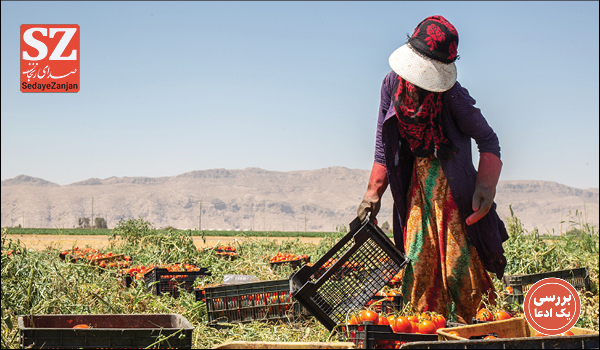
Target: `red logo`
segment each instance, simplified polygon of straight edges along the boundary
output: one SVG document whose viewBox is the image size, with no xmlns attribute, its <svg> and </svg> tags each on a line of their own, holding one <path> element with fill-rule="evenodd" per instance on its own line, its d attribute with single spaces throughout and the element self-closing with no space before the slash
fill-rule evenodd
<svg viewBox="0 0 600 350">
<path fill-rule="evenodd" d="M 527 293 L 524 300 L 524 312 L 526 320 L 533 329 L 540 333 L 548 335 L 558 335 L 571 329 L 579 319 L 581 308 L 581 304 L 579 296 L 574 287 L 566 281 L 558 278 L 547 278 L 533 284 Z"/>
<path fill-rule="evenodd" d="M 70 24 L 66 25 L 40 25 L 22 24 L 20 32 L 20 41 L 21 45 L 20 54 L 20 91 L 25 92 L 79 92 L 79 60 L 80 56 L 79 43 L 79 25 Z"/>
</svg>

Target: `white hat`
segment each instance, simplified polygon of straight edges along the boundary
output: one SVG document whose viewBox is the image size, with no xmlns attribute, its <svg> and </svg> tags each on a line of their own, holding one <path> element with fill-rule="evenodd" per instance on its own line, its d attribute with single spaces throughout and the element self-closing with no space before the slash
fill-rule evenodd
<svg viewBox="0 0 600 350">
<path fill-rule="evenodd" d="M 454 26 L 441 16 L 429 16 L 418 25 L 406 44 L 394 51 L 389 58 L 389 63 L 393 71 L 410 83 L 431 92 L 441 92 L 449 90 L 455 83 L 457 78 L 457 72 L 454 62 L 457 58 L 458 34 Z"/>
<path fill-rule="evenodd" d="M 449 90 L 455 83 L 457 79 L 457 72 L 454 62 L 447 64 L 427 57 L 416 52 L 409 44 L 405 44 L 393 52 L 389 59 L 389 63 L 393 71 L 401 77 L 414 85 L 431 92 L 443 92 Z"/>
</svg>

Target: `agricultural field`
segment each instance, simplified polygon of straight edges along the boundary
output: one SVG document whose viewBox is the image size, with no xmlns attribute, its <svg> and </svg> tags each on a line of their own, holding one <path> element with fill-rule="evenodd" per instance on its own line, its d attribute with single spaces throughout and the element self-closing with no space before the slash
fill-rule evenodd
<svg viewBox="0 0 600 350">
<path fill-rule="evenodd" d="M 171 313 L 181 314 L 195 326 L 192 342 L 194 348 L 208 348 L 231 341 L 279 341 L 285 342 L 334 341 L 338 339 L 314 318 L 307 317 L 291 322 L 267 323 L 255 322 L 240 324 L 224 329 L 217 329 L 207 326 L 207 310 L 204 302 L 195 300 L 195 294 L 184 292 L 176 299 L 167 294 L 159 296 L 147 293 L 143 282 L 126 288 L 119 279 L 118 268 L 109 265 L 91 266 L 82 259 L 75 262 L 60 259 L 61 248 L 51 246 L 41 251 L 24 249 L 19 240 L 7 237 L 11 230 L 2 229 L 1 279 L 2 283 L 1 316 L 1 348 L 15 348 L 19 346 L 17 316 L 32 314 L 142 314 Z M 292 272 L 292 268 L 284 266 L 272 270 L 269 260 L 280 252 L 311 256 L 313 263 L 332 247 L 345 233 L 327 233 L 318 244 L 304 243 L 298 239 L 278 241 L 262 238 L 252 238 L 231 244 L 237 254 L 236 259 L 224 259 L 212 250 L 198 249 L 193 243 L 191 231 L 163 231 L 153 228 L 151 223 L 141 219 L 122 222 L 110 232 L 112 238 L 110 246 L 103 250 L 129 257 L 132 265 L 144 265 L 181 263 L 210 268 L 212 275 L 195 281 L 196 285 L 220 284 L 226 274 L 253 275 L 264 281 L 287 279 Z M 599 245 L 597 228 L 584 224 L 577 227 L 576 233 L 549 240 L 534 232 L 524 232 L 519 219 L 513 216 L 504 221 L 511 237 L 504 245 L 508 262 L 506 274 L 536 273 L 581 267 L 589 267 L 591 291 L 585 294 L 581 293 L 582 311 L 577 327 L 599 330 L 599 302 L 598 295 Z M 503 291 L 502 282 L 493 277 L 497 292 Z M 510 307 L 499 303 L 496 308 Z"/>
<path fill-rule="evenodd" d="M 170 231 L 179 232 L 185 232 L 185 234 L 193 236 L 201 236 L 244 237 L 326 237 L 331 235 L 331 232 L 305 232 L 283 231 L 239 231 L 227 230 L 223 231 L 193 230 L 180 230 L 174 229 L 168 230 L 162 229 L 155 229 L 154 232 L 166 234 Z M 8 234 L 15 235 L 111 235 L 114 229 L 94 229 L 74 228 L 70 229 L 58 228 L 7 228 Z M 393 237 L 390 233 L 388 236 Z"/>
</svg>

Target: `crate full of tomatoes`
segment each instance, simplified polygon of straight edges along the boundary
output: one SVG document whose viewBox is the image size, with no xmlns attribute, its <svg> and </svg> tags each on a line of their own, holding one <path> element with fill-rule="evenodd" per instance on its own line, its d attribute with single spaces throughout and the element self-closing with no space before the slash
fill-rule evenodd
<svg viewBox="0 0 600 350">
<path fill-rule="evenodd" d="M 212 275 L 207 268 L 201 268 L 188 264 L 175 264 L 165 267 L 155 267 L 144 274 L 145 287 L 155 295 L 169 294 L 173 297 L 179 297 L 181 289 L 187 292 L 193 292 L 193 286 L 196 279 Z"/>
<path fill-rule="evenodd" d="M 207 268 L 201 268 L 191 264 L 183 264 L 178 263 L 174 264 L 161 264 L 139 265 L 129 268 L 120 269 L 123 286 L 129 287 L 142 280 L 144 280 L 149 291 L 156 295 L 168 293 L 175 297 L 179 295 L 179 289 L 184 288 L 187 292 L 192 292 L 192 287 L 196 278 L 212 275 Z M 147 275 L 152 276 L 148 279 Z"/>
<path fill-rule="evenodd" d="M 283 265 L 288 265 L 295 269 L 301 266 L 306 263 L 310 263 L 310 257 L 307 255 L 298 255 L 291 253 L 286 253 L 278 252 L 275 256 L 271 257 L 269 261 L 270 261 L 271 268 L 276 268 Z"/>
<path fill-rule="evenodd" d="M 117 254 L 110 252 L 104 253 L 98 249 L 90 248 L 83 248 L 75 247 L 71 250 L 67 250 L 60 252 L 59 257 L 63 260 L 67 260 L 71 262 L 76 262 L 80 260 L 84 261 L 94 266 L 98 266 L 102 268 L 123 268 L 130 267 L 131 257 L 121 254 Z"/>
<path fill-rule="evenodd" d="M 204 288 L 208 322 L 209 326 L 218 326 L 223 323 L 245 323 L 255 321 L 288 321 L 301 315 L 302 310 L 298 302 L 293 299 L 290 293 L 289 280 L 275 280 L 215 286 Z"/>
<path fill-rule="evenodd" d="M 203 250 L 209 251 L 213 251 L 215 255 L 215 256 L 226 259 L 233 260 L 237 259 L 240 255 L 239 252 L 237 252 L 235 247 L 232 247 L 228 245 L 218 245 L 220 246 L 204 248 L 206 249 Z"/>
<path fill-rule="evenodd" d="M 437 330 L 446 327 L 446 321 L 443 316 L 429 312 L 416 315 L 404 315 L 398 312 L 386 315 L 385 313 L 378 313 L 370 309 L 366 309 L 349 316 L 349 320 L 342 329 L 342 338 L 346 341 L 354 342 L 359 349 L 392 349 L 400 347 L 403 344 L 412 342 L 435 341 L 438 339 Z"/>
</svg>

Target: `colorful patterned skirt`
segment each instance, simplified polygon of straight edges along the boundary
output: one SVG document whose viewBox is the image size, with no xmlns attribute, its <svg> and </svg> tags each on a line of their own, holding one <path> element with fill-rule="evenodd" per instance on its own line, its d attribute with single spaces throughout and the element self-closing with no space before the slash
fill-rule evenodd
<svg viewBox="0 0 600 350">
<path fill-rule="evenodd" d="M 448 318 L 452 314 L 456 315 L 459 322 L 471 323 L 472 318 L 476 315 L 482 297 L 485 293 L 492 303 L 495 301 L 494 287 L 489 275 L 483 266 L 474 247 L 468 242 L 465 226 L 450 192 L 450 188 L 443 173 L 440 162 L 436 157 L 416 158 L 408 198 L 409 205 L 406 228 L 404 235 L 404 245 L 407 257 L 411 260 L 404 272 L 402 290 L 405 303 L 409 301 L 417 312 L 434 311 Z"/>
</svg>

